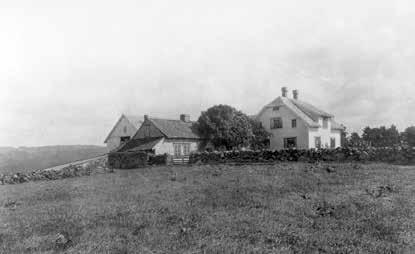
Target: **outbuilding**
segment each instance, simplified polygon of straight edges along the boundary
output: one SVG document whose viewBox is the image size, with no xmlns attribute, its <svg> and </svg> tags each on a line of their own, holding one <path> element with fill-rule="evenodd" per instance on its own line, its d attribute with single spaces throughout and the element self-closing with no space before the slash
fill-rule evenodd
<svg viewBox="0 0 415 254">
<path fill-rule="evenodd" d="M 140 127 L 143 122 L 141 117 L 133 115 L 128 115 L 122 114 L 107 136 L 104 142 L 106 144 L 109 151 L 113 151 L 130 140 Z"/>
<path fill-rule="evenodd" d="M 120 147 L 116 152 L 139 151 L 143 151 L 157 155 L 162 154 L 168 154 L 172 156 L 174 161 L 180 161 L 184 162 L 188 161 L 190 153 L 198 150 L 201 143 L 201 139 L 197 134 L 194 128 L 194 122 L 190 121 L 190 116 L 186 114 L 181 114 L 179 120 L 168 119 L 152 118 L 146 115 L 144 117 L 144 121 L 131 140 Z"/>
</svg>

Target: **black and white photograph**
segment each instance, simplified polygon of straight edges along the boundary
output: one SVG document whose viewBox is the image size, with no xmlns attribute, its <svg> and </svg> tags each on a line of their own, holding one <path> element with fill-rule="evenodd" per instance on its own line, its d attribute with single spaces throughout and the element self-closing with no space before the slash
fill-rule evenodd
<svg viewBox="0 0 415 254">
<path fill-rule="evenodd" d="M 290 1 L 274 0 L 70 0 L 0 0 L 0 254 L 47 254 L 65 253 L 152 254 L 407 254 L 415 253 L 415 2 L 410 0 L 294 0 Z"/>
</svg>

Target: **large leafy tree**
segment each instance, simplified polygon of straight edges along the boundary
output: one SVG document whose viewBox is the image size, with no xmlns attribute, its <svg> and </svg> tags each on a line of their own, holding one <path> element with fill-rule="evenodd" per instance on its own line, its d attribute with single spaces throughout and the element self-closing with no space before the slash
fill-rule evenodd
<svg viewBox="0 0 415 254">
<path fill-rule="evenodd" d="M 196 123 L 196 127 L 199 134 L 208 141 L 209 141 L 217 148 L 223 147 L 227 149 L 250 146 L 254 142 L 261 139 L 262 131 L 258 125 L 242 112 L 228 105 L 216 105 L 203 112 Z M 256 125 L 253 127 L 253 122 Z"/>
</svg>

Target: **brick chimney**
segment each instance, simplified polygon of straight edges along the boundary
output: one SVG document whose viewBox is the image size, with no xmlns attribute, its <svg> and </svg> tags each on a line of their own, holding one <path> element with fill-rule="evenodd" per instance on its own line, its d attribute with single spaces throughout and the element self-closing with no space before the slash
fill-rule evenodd
<svg viewBox="0 0 415 254">
<path fill-rule="evenodd" d="M 148 120 L 148 115 L 144 115 L 144 121 Z"/>
<path fill-rule="evenodd" d="M 282 93 L 282 97 L 287 97 L 287 90 L 288 92 L 287 87 L 282 87 L 281 89 Z"/>
<path fill-rule="evenodd" d="M 180 116 L 180 120 L 184 122 L 190 122 L 190 115 L 186 114 L 181 114 Z"/>
<path fill-rule="evenodd" d="M 293 97 L 296 101 L 298 98 L 298 90 L 296 89 L 297 90 L 293 90 Z"/>
</svg>

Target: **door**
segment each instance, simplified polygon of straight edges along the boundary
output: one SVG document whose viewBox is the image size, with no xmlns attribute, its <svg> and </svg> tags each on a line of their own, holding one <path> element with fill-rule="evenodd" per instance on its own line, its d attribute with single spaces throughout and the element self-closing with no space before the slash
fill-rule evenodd
<svg viewBox="0 0 415 254">
<path fill-rule="evenodd" d="M 291 137 L 289 138 L 284 138 L 284 148 L 296 148 L 297 146 L 297 141 L 296 137 Z"/>
<path fill-rule="evenodd" d="M 178 164 L 183 164 L 188 163 L 189 159 L 190 151 L 190 143 L 173 143 L 174 148 L 174 152 L 173 163 Z"/>
<path fill-rule="evenodd" d="M 173 144 L 174 146 L 174 157 L 176 158 L 180 158 L 182 156 L 182 152 L 181 145 L 180 143 L 175 143 Z"/>
</svg>

